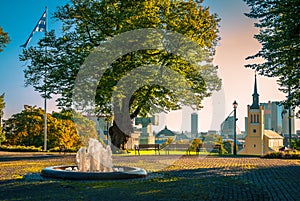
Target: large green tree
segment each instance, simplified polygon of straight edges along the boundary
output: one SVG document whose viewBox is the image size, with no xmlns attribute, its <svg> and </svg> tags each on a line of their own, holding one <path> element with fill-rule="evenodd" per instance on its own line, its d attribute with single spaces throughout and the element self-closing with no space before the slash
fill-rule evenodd
<svg viewBox="0 0 300 201">
<path fill-rule="evenodd" d="M 247 65 L 245 66 L 254 69 L 262 75 L 270 77 L 276 77 L 280 86 L 280 90 L 286 93 L 290 93 L 285 102 L 287 107 L 295 107 L 300 106 L 300 52 L 300 0 L 243 0 L 247 3 L 251 10 L 245 15 L 258 20 L 254 25 L 260 29 L 259 33 L 254 36 L 261 44 L 262 46 L 261 50 L 256 54 L 247 58 L 250 59 L 262 58 L 264 62 L 261 62 Z"/>
<path fill-rule="evenodd" d="M 0 52 L 4 51 L 3 50 L 3 48 L 5 48 L 7 43 L 11 42 L 10 41 L 10 37 L 9 39 L 8 33 L 3 31 L 2 27 L 0 27 Z"/>
<path fill-rule="evenodd" d="M 130 119 L 118 121 L 130 128 L 131 120 L 138 115 L 144 116 L 158 112 L 180 109 L 184 105 L 190 106 L 196 109 L 201 108 L 201 100 L 211 95 L 212 91 L 220 89 L 221 82 L 217 75 L 217 67 L 210 64 L 213 56 L 218 39 L 218 19 L 216 15 L 209 12 L 209 8 L 202 6 L 202 1 L 191 1 L 151 0 L 147 1 L 135 0 L 131 1 L 119 0 L 72 0 L 68 4 L 58 9 L 54 17 L 62 22 L 64 32 L 62 36 L 58 36 L 52 31 L 47 34 L 45 38 L 40 41 L 36 47 L 25 49 L 20 57 L 21 61 L 30 61 L 25 72 L 26 84 L 34 86 L 41 94 L 47 91 L 47 98 L 54 94 L 59 94 L 58 104 L 62 107 L 71 107 L 74 84 L 79 69 L 89 54 L 100 47 L 105 49 L 105 44 L 117 35 L 139 29 L 157 29 L 180 34 L 189 39 L 201 49 L 205 56 L 198 56 L 196 66 L 180 55 L 168 51 L 173 44 L 167 44 L 166 36 L 158 35 L 148 40 L 144 43 L 150 43 L 160 38 L 160 42 L 167 48 L 161 49 L 141 49 L 122 55 L 109 65 L 98 84 L 95 101 L 97 114 L 114 116 L 113 132 L 119 133 L 123 130 L 124 141 L 126 141 L 125 133 L 129 133 L 131 128 L 119 130 L 116 119 L 124 119 L 124 102 L 129 101 Z M 135 90 L 130 94 L 117 94 L 117 101 L 113 97 L 114 91 L 128 91 L 130 80 L 119 85 L 120 81 L 142 65 L 162 67 L 161 74 L 155 75 L 157 79 L 166 80 L 170 79 L 163 75 L 163 67 L 167 68 L 184 78 L 190 90 L 194 94 L 193 98 L 183 93 L 179 98 L 174 89 L 178 89 L 183 85 L 182 80 L 175 78 L 171 81 L 173 89 L 143 80 L 144 85 Z M 178 41 L 178 49 L 187 52 L 191 49 L 184 41 Z M 199 68 L 200 61 L 209 63 Z M 119 148 L 121 143 L 113 143 Z M 154 74 L 149 70 L 148 74 Z"/>
</svg>

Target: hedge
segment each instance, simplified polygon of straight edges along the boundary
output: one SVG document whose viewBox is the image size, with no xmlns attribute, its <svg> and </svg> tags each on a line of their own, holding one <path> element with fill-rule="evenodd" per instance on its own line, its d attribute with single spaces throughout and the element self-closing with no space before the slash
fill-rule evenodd
<svg viewBox="0 0 300 201">
<path fill-rule="evenodd" d="M 269 153 L 262 157 L 265 158 L 272 158 L 287 159 L 300 159 L 300 152 L 294 151 L 288 151 L 284 152 L 275 152 Z"/>
<path fill-rule="evenodd" d="M 21 145 L 15 146 L 9 146 L 4 145 L 0 146 L 0 151 L 18 152 L 40 152 L 42 151 L 42 147 L 28 146 L 19 146 Z"/>
</svg>

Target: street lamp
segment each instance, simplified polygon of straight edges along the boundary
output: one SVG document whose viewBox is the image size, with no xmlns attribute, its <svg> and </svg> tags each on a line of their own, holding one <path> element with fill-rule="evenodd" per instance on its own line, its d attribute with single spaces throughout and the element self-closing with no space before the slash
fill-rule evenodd
<svg viewBox="0 0 300 201">
<path fill-rule="evenodd" d="M 234 143 L 233 147 L 234 145 L 233 150 L 233 154 L 236 155 L 237 155 L 236 144 L 236 120 L 237 122 L 236 113 L 236 108 L 238 107 L 238 103 L 235 101 L 233 102 L 234 114 Z"/>
</svg>

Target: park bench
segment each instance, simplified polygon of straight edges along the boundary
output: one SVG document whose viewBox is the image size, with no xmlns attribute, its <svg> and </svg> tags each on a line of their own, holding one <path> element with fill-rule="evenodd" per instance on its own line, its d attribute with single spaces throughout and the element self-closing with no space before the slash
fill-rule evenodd
<svg viewBox="0 0 300 201">
<path fill-rule="evenodd" d="M 159 144 L 138 144 L 140 145 L 136 145 L 134 146 L 135 152 L 135 156 L 138 151 L 138 155 L 140 155 L 140 150 L 155 150 L 155 155 L 157 151 L 160 156 L 160 148 Z"/>
<path fill-rule="evenodd" d="M 165 149 L 167 154 L 169 155 L 169 152 L 172 151 L 186 151 L 186 154 L 189 155 L 190 155 L 190 144 L 171 144 L 167 145 L 164 149 Z"/>
<path fill-rule="evenodd" d="M 60 145 L 59 148 L 59 154 L 61 154 L 63 152 L 65 156 L 67 149 L 66 151 L 66 147 L 64 145 Z"/>
</svg>

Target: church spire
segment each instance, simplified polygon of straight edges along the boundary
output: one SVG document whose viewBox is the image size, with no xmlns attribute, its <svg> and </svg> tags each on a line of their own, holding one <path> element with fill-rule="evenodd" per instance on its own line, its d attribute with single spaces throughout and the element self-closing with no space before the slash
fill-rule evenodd
<svg viewBox="0 0 300 201">
<path fill-rule="evenodd" d="M 255 73 L 255 78 L 254 89 L 254 93 L 252 94 L 253 98 L 253 101 L 251 107 L 250 105 L 250 109 L 259 109 L 259 94 L 257 92 L 257 80 L 256 75 Z"/>
</svg>

